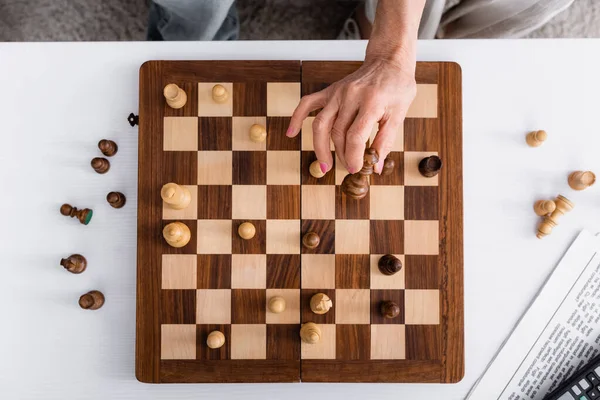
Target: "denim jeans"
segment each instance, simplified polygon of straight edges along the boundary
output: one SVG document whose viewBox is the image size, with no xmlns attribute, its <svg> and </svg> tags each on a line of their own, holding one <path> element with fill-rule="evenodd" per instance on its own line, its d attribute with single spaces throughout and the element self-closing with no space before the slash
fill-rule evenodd
<svg viewBox="0 0 600 400">
<path fill-rule="evenodd" d="M 151 0 L 147 36 L 147 40 L 160 41 L 209 40 L 237 40 L 239 35 L 239 20 L 235 0 Z"/>
</svg>

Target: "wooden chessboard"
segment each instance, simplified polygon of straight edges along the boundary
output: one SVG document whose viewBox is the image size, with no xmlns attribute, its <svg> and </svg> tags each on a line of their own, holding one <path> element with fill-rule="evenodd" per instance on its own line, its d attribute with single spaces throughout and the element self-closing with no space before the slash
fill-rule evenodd
<svg viewBox="0 0 600 400">
<path fill-rule="evenodd" d="M 359 62 L 248 61 L 149 61 L 140 68 L 136 377 L 141 381 L 156 383 L 195 382 L 458 382 L 464 374 L 463 303 L 463 249 L 461 71 L 455 63 L 418 63 L 416 76 L 418 93 L 390 156 L 397 163 L 393 173 L 385 177 L 373 175 L 368 196 L 358 201 L 345 197 L 339 186 L 346 172 L 338 165 L 318 181 L 308 173 L 309 164 L 314 160 L 310 117 L 305 121 L 301 135 L 291 140 L 284 135 L 292 113 L 301 96 L 319 90 L 359 68 Z M 192 194 L 192 204 L 180 212 L 164 207 L 160 195 L 161 186 L 171 181 L 186 186 Z M 162 227 L 176 220 L 188 225 L 193 239 L 184 248 L 172 248 L 162 238 Z M 168 83 L 177 83 L 189 96 L 185 107 L 176 110 L 167 106 L 161 90 Z M 437 154 L 445 164 L 436 178 L 424 178 L 416 167 L 423 157 Z M 403 261 L 403 270 L 392 276 L 384 276 L 376 266 L 383 254 L 394 254 Z M 308 345 L 299 339 L 300 323 L 316 322 L 322 330 L 322 341 Z M 333 308 L 323 316 L 312 313 L 308 304 L 312 294 L 325 293 L 333 300 Z M 385 320 L 377 310 L 381 300 L 392 300 L 400 305 L 400 316 Z M 265 143 L 253 143 L 247 133 L 253 123 L 265 124 L 268 132 Z M 205 338 L 212 329 L 224 332 L 227 342 L 219 349 L 208 349 Z M 285 297 L 287 308 L 281 315 L 269 312 L 265 303 L 274 295 Z M 219 105 L 211 99 L 211 88 L 218 82 L 228 89 L 229 101 Z M 247 220 L 256 225 L 257 235 L 247 242 L 238 236 L 237 227 Z M 314 251 L 300 245 L 303 233 L 317 231 L 322 241 Z"/>
</svg>

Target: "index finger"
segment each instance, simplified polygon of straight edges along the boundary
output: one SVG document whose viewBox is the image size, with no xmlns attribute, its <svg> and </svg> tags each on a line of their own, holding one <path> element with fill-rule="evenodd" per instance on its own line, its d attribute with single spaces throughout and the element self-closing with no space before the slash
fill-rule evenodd
<svg viewBox="0 0 600 400">
<path fill-rule="evenodd" d="M 302 123 L 309 113 L 325 106 L 327 98 L 327 94 L 324 90 L 304 96 L 294 111 L 292 115 L 288 129 L 286 132 L 286 136 L 291 137 L 295 137 L 299 132 L 302 126 Z"/>
</svg>

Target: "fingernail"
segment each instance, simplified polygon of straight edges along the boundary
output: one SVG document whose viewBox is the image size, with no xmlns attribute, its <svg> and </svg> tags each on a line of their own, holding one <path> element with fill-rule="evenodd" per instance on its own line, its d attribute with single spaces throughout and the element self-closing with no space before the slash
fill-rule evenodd
<svg viewBox="0 0 600 400">
<path fill-rule="evenodd" d="M 294 131 L 292 128 L 289 128 L 286 132 L 286 136 L 291 137 L 289 136 L 293 135 Z"/>
<path fill-rule="evenodd" d="M 348 172 L 351 174 L 354 174 L 356 171 L 352 168 L 348 168 Z"/>
<path fill-rule="evenodd" d="M 323 173 L 327 173 L 328 169 L 328 165 L 326 163 L 320 162 L 320 166 L 321 170 Z"/>
</svg>

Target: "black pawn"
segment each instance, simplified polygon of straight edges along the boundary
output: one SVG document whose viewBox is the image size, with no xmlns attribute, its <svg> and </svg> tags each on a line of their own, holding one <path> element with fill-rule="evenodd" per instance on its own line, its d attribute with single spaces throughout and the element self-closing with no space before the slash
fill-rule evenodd
<svg viewBox="0 0 600 400">
<path fill-rule="evenodd" d="M 393 255 L 388 254 L 381 257 L 378 263 L 378 267 L 382 274 L 387 275 L 392 275 L 396 273 L 401 270 L 402 266 L 402 262 L 398 258 Z"/>
<path fill-rule="evenodd" d="M 92 167 L 97 173 L 102 174 L 106 173 L 110 168 L 110 162 L 105 158 L 97 157 L 92 159 L 91 164 Z"/>
<path fill-rule="evenodd" d="M 433 177 L 438 174 L 442 167 L 442 163 L 441 159 L 437 156 L 433 155 L 425 158 L 421 160 L 418 166 L 418 169 L 421 174 L 426 177 Z"/>
<path fill-rule="evenodd" d="M 106 198 L 108 203 L 114 208 L 121 208 L 125 205 L 126 201 L 125 195 L 123 193 L 119 192 L 111 192 L 109 193 L 108 193 Z"/>
<path fill-rule="evenodd" d="M 104 156 L 110 157 L 117 153 L 118 149 L 118 148 L 117 144 L 113 141 L 111 140 L 103 139 L 99 141 L 98 146 L 98 147 Z"/>
</svg>

